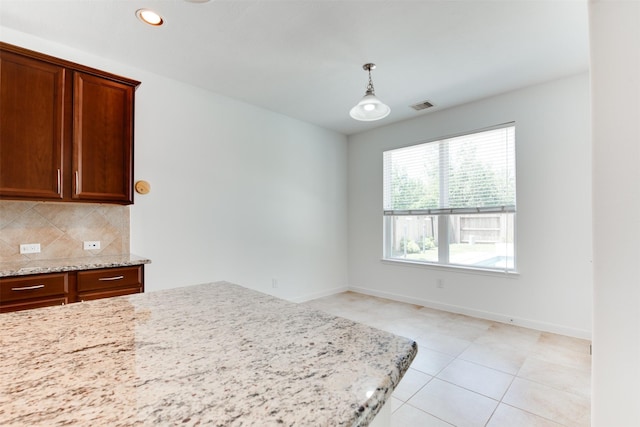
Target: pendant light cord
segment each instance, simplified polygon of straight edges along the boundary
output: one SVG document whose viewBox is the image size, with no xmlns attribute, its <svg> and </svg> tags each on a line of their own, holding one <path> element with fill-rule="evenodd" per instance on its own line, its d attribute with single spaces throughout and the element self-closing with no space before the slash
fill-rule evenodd
<svg viewBox="0 0 640 427">
<path fill-rule="evenodd" d="M 372 94 L 370 95 L 375 95 L 374 89 L 372 81 L 371 73 L 371 69 L 369 67 L 368 72 L 369 79 L 366 92 L 367 95 Z"/>
</svg>

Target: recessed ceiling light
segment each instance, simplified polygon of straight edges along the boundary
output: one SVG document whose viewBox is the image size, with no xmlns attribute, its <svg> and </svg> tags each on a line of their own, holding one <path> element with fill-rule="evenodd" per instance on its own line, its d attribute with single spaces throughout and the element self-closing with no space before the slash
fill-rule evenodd
<svg viewBox="0 0 640 427">
<path fill-rule="evenodd" d="M 163 25 L 164 21 L 162 17 L 154 11 L 147 9 L 140 9 L 136 11 L 136 16 L 143 22 L 150 25 L 155 26 L 159 26 Z"/>
</svg>

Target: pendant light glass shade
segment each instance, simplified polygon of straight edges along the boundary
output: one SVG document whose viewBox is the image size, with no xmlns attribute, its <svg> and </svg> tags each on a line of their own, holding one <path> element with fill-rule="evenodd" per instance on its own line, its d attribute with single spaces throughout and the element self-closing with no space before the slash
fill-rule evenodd
<svg viewBox="0 0 640 427">
<path fill-rule="evenodd" d="M 383 103 L 376 97 L 371 77 L 371 69 L 375 69 L 375 64 L 370 63 L 363 65 L 363 69 L 369 72 L 369 81 L 365 95 L 359 103 L 350 110 L 350 115 L 353 119 L 361 121 L 373 121 L 381 119 L 389 115 L 390 111 L 390 107 Z"/>
<path fill-rule="evenodd" d="M 387 105 L 382 102 L 373 94 L 366 94 L 359 103 L 350 110 L 350 116 L 354 119 L 362 121 L 373 121 L 381 119 L 389 115 L 390 109 Z"/>
</svg>

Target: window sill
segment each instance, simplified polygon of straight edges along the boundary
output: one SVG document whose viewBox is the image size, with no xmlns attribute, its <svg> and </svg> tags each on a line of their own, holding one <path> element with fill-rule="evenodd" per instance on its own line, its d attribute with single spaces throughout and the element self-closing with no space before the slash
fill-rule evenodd
<svg viewBox="0 0 640 427">
<path fill-rule="evenodd" d="M 516 271 L 508 271 L 492 269 L 472 267 L 468 266 L 446 265 L 419 262 L 396 259 L 381 259 L 380 262 L 384 264 L 406 267 L 418 268 L 435 270 L 457 272 L 468 274 L 474 274 L 492 276 L 498 277 L 517 278 L 521 275 Z"/>
</svg>

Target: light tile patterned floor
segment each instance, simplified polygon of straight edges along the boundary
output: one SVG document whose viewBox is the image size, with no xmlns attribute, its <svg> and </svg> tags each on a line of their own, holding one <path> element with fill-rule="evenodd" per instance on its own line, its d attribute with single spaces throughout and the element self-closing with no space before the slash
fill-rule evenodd
<svg viewBox="0 0 640 427">
<path fill-rule="evenodd" d="M 487 427 L 590 426 L 590 380 L 591 360 L 588 341 L 450 313 L 350 292 L 346 292 L 304 303 L 312 307 L 414 339 L 418 343 L 419 351 L 410 368 L 393 394 L 391 401 L 393 427 L 417 426 L 422 427 Z"/>
</svg>

